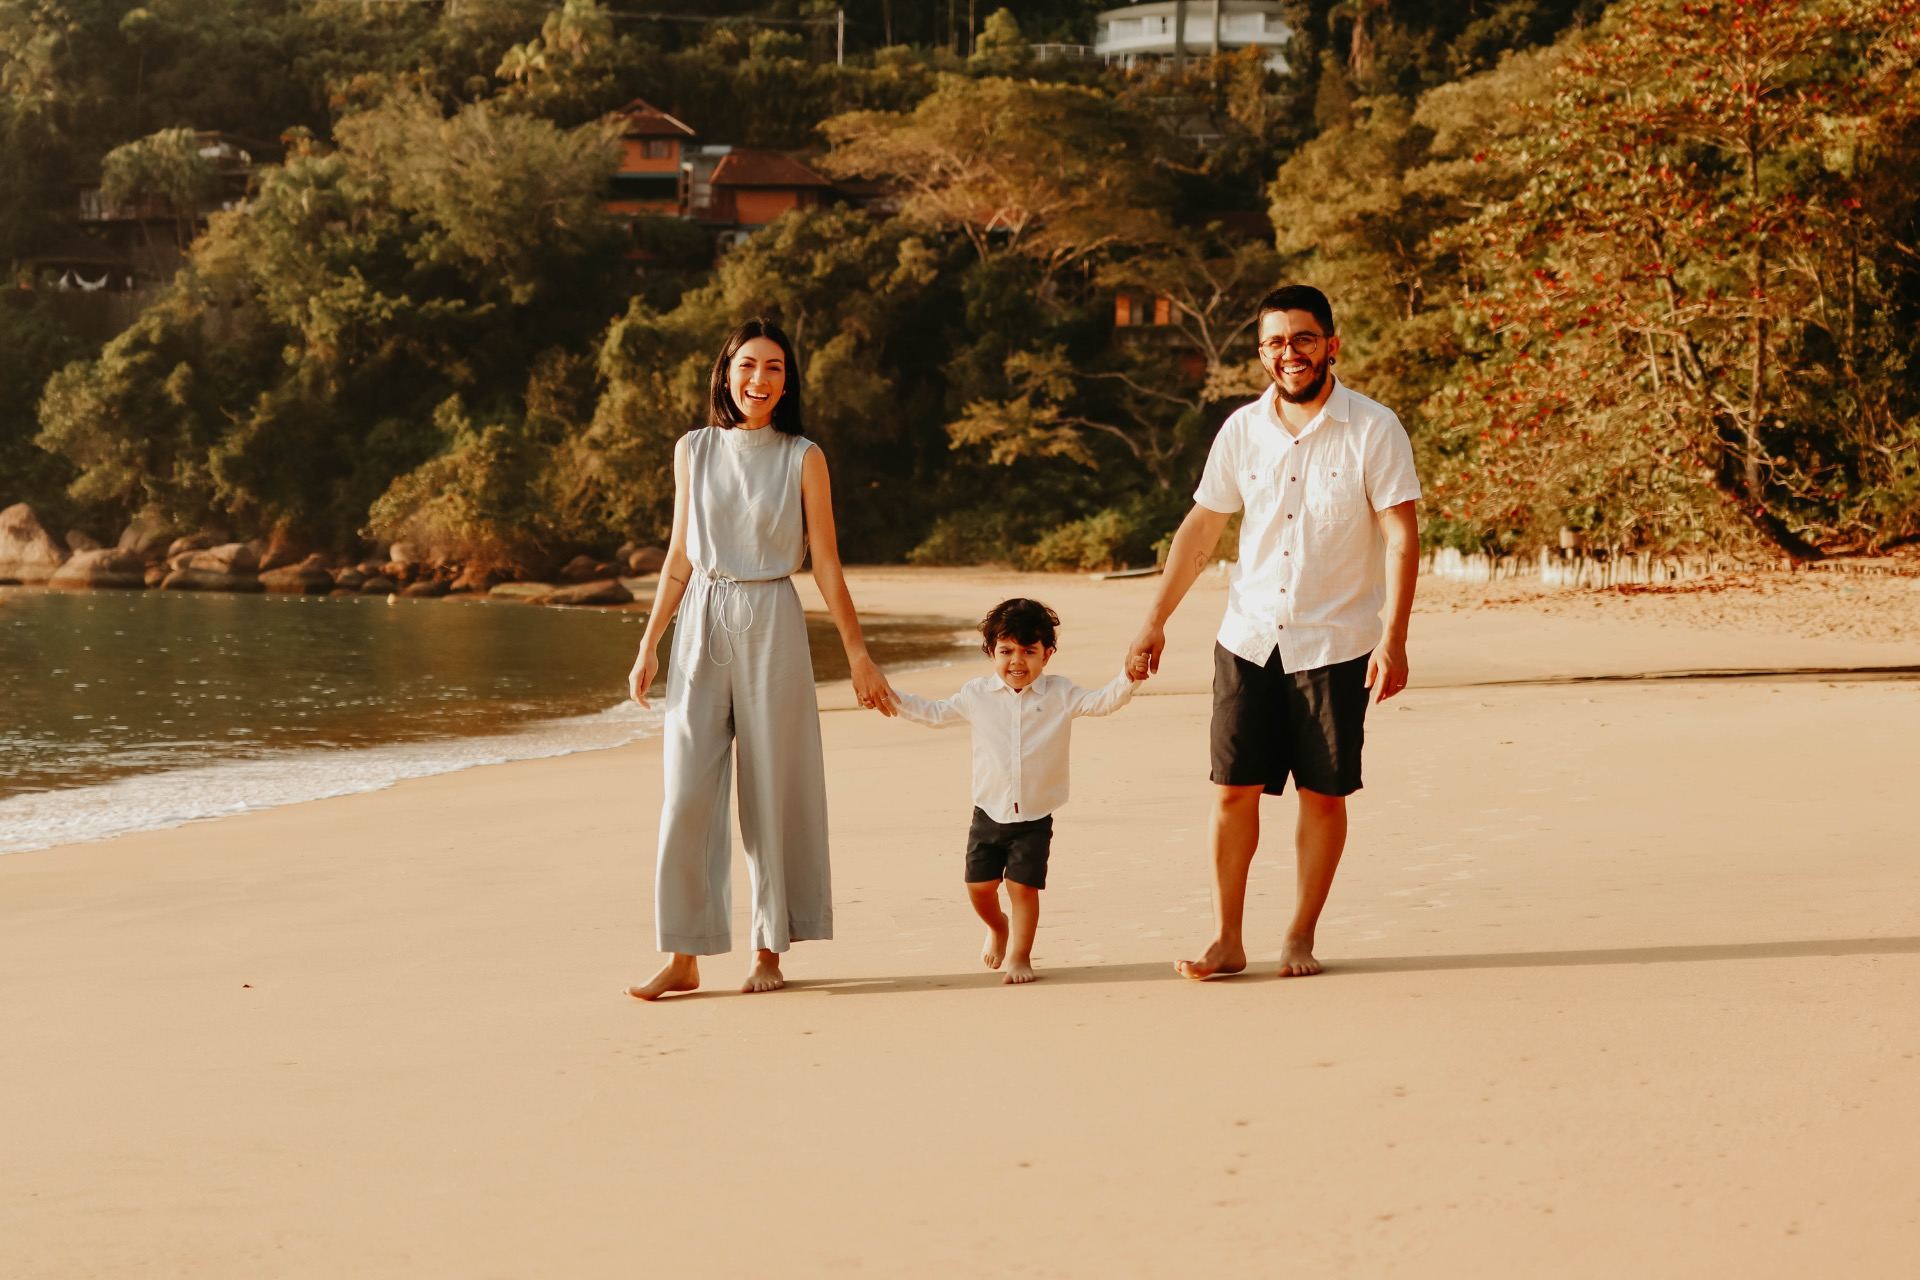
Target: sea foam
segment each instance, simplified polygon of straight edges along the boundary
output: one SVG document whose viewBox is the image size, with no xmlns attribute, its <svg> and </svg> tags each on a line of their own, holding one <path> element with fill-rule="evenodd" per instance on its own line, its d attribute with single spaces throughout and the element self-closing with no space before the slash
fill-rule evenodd
<svg viewBox="0 0 1920 1280">
<path fill-rule="evenodd" d="M 400 781 L 517 760 L 551 757 L 615 747 L 658 733 L 662 711 L 625 702 L 596 714 L 538 722 L 512 732 L 464 738 L 407 742 L 356 749 L 292 749 L 214 764 L 129 776 L 98 785 L 15 795 L 0 801 L 0 853 L 31 851 L 309 801 L 381 789 Z"/>
</svg>

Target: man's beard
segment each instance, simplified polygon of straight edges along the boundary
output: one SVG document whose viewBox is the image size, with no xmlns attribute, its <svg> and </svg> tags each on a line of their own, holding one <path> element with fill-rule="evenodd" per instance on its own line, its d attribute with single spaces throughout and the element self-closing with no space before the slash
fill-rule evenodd
<svg viewBox="0 0 1920 1280">
<path fill-rule="evenodd" d="M 1316 366 L 1315 376 L 1300 392 L 1289 392 L 1282 381 L 1282 375 L 1276 370 L 1273 380 L 1278 396 L 1288 403 L 1300 404 L 1309 403 L 1316 399 L 1325 388 L 1331 373 L 1331 361 L 1324 360 Z"/>
</svg>

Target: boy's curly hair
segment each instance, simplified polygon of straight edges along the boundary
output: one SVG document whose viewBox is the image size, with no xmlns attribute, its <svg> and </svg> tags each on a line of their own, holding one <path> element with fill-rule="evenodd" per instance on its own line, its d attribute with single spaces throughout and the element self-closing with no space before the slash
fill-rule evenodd
<svg viewBox="0 0 1920 1280">
<path fill-rule="evenodd" d="M 1054 611 L 1038 601 L 1025 598 L 1011 598 L 995 606 L 980 623 L 979 630 L 983 638 L 982 651 L 991 656 L 998 641 L 1004 637 L 1023 645 L 1041 644 L 1047 651 L 1057 648 L 1057 628 L 1061 623 Z"/>
</svg>

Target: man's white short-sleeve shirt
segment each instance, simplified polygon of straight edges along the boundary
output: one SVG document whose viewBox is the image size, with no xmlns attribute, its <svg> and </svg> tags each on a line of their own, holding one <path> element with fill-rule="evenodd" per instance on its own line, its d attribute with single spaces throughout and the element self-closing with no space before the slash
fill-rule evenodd
<svg viewBox="0 0 1920 1280">
<path fill-rule="evenodd" d="M 1277 416 L 1274 387 L 1230 416 L 1216 436 L 1194 501 L 1222 515 L 1242 511 L 1238 563 L 1233 567 L 1228 604 L 1218 636 L 1219 644 L 1247 661 L 1264 665 L 1277 647 L 1286 672 L 1304 671 L 1347 661 L 1371 651 L 1382 635 L 1380 615 L 1385 599 L 1384 542 L 1375 514 L 1421 496 L 1410 440 L 1394 412 L 1336 381 L 1322 411 L 1296 435 L 1290 435 Z"/>
</svg>

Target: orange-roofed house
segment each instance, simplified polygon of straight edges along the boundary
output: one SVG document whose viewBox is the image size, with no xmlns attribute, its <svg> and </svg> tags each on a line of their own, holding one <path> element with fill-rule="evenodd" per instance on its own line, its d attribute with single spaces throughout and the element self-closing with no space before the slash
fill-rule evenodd
<svg viewBox="0 0 1920 1280">
<path fill-rule="evenodd" d="M 823 206 L 835 190 L 831 181 L 803 163 L 779 152 L 733 149 L 721 156 L 704 183 L 695 177 L 693 215 L 710 223 L 728 224 L 745 230 L 767 225 L 789 211 Z"/>
<path fill-rule="evenodd" d="M 618 113 L 623 122 L 620 157 L 607 207 L 611 212 L 633 216 L 646 214 L 683 215 L 683 151 L 698 135 L 689 125 L 637 98 Z"/>
</svg>

